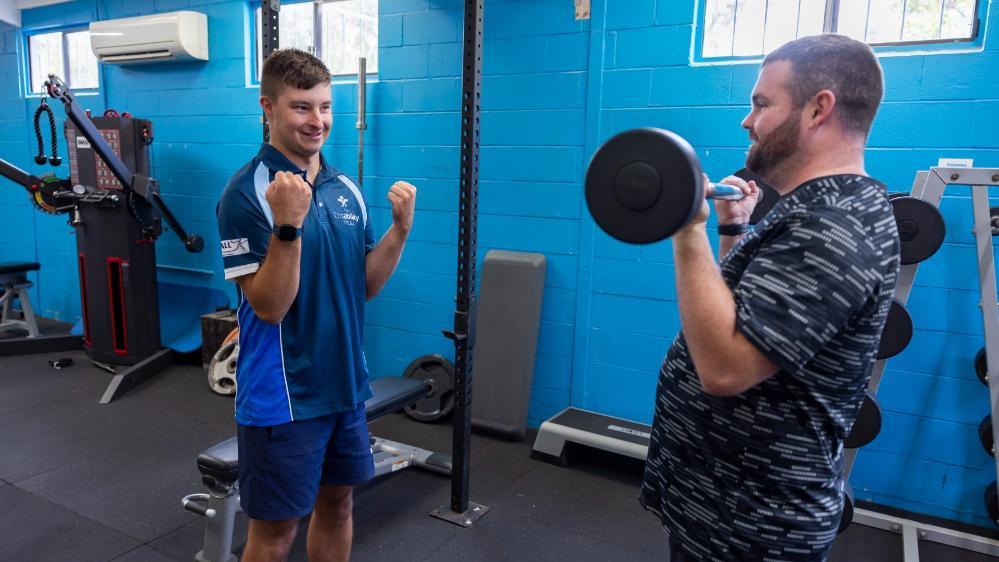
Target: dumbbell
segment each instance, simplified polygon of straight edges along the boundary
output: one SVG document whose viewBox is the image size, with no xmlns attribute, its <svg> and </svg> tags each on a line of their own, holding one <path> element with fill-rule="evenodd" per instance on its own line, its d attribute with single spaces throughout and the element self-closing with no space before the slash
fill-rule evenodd
<svg viewBox="0 0 999 562">
<path fill-rule="evenodd" d="M 995 449 L 992 428 L 992 415 L 986 415 L 980 422 L 978 430 L 981 444 L 984 450 L 991 456 L 995 457 Z"/>
<path fill-rule="evenodd" d="M 881 431 L 883 416 L 876 398 L 871 392 L 866 391 L 857 419 L 845 438 L 844 447 L 849 449 L 862 447 L 873 441 Z"/>
<path fill-rule="evenodd" d="M 746 195 L 739 189 L 728 185 L 705 183 L 700 163 L 691 145 L 680 136 L 670 131 L 656 128 L 641 128 L 622 132 L 609 139 L 595 153 L 587 169 L 585 184 L 586 201 L 591 214 L 599 227 L 616 239 L 635 244 L 651 243 L 670 237 L 690 222 L 699 210 L 705 198 L 740 200 Z M 749 221 L 755 225 L 781 198 L 776 190 L 744 168 L 735 174 L 746 180 L 755 180 L 760 190 L 760 198 Z"/>
<path fill-rule="evenodd" d="M 851 485 L 847 481 L 844 485 L 844 506 L 839 525 L 837 530 L 837 534 L 844 532 L 851 523 L 853 518 L 855 505 L 855 496 Z"/>
<path fill-rule="evenodd" d="M 903 351 L 911 341 L 913 334 L 913 325 L 912 320 L 905 306 L 897 300 L 893 299 L 888 312 L 875 359 L 886 359 L 897 355 Z"/>
</svg>

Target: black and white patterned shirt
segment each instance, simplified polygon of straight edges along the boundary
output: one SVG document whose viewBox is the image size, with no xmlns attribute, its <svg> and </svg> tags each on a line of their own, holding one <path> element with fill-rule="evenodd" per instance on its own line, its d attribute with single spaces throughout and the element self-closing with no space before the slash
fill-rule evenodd
<svg viewBox="0 0 999 562">
<path fill-rule="evenodd" d="M 738 329 L 780 369 L 774 376 L 738 396 L 722 398 L 703 393 L 682 331 L 668 350 L 660 372 L 654 420 L 641 498 L 642 505 L 659 516 L 672 539 L 698 560 L 824 560 L 836 535 L 843 504 L 843 442 L 861 406 L 899 271 L 899 243 L 895 220 L 883 185 L 867 176 L 841 175 L 813 179 L 786 195 L 748 235 L 744 236 L 721 262 L 722 276 L 735 295 Z"/>
</svg>

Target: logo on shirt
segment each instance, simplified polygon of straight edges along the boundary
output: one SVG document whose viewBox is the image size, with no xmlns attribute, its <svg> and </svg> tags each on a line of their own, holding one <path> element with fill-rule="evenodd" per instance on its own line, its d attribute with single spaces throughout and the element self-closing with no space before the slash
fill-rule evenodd
<svg viewBox="0 0 999 562">
<path fill-rule="evenodd" d="M 348 205 L 349 199 L 342 195 L 338 195 L 337 201 L 341 206 L 342 211 L 333 211 L 332 213 L 335 218 L 342 221 L 346 226 L 355 226 L 359 220 L 359 216 L 355 213 L 348 209 Z"/>
<path fill-rule="evenodd" d="M 222 257 L 231 257 L 250 253 L 249 252 L 249 244 L 247 238 L 242 238 L 238 239 L 224 240 L 221 243 Z"/>
</svg>

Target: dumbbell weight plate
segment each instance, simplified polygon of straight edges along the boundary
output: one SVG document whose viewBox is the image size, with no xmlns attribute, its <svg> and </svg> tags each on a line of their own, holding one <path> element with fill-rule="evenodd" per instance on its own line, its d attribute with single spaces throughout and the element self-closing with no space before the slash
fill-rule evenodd
<svg viewBox="0 0 999 562">
<path fill-rule="evenodd" d="M 980 422 L 978 430 L 981 443 L 985 452 L 994 457 L 995 452 L 992 428 L 992 420 L 991 415 L 986 415 Z"/>
<path fill-rule="evenodd" d="M 236 369 L 239 353 L 239 343 L 237 338 L 228 338 L 211 359 L 207 371 L 209 388 L 214 392 L 221 395 L 234 395 L 236 391 Z"/>
<path fill-rule="evenodd" d="M 913 335 L 913 325 L 911 317 L 904 305 L 894 299 L 890 306 L 876 356 L 877 359 L 885 359 L 895 356 L 905 349 L 910 342 Z"/>
<path fill-rule="evenodd" d="M 977 375 L 982 384 L 988 386 L 987 354 L 985 349 L 983 346 L 976 355 L 974 362 L 974 367 Z"/>
<path fill-rule="evenodd" d="M 988 514 L 993 523 L 999 524 L 999 502 L 997 496 L 997 483 L 994 481 L 986 487 L 984 493 L 984 498 Z"/>
<path fill-rule="evenodd" d="M 890 199 L 896 220 L 901 244 L 901 264 L 906 265 L 922 262 L 930 257 L 937 251 L 944 241 L 946 231 L 944 221 L 941 213 L 935 206 L 923 200 L 907 196 L 902 196 Z"/>
<path fill-rule="evenodd" d="M 760 191 L 758 199 L 750 218 L 749 224 L 754 225 L 760 222 L 779 201 L 781 197 L 777 190 L 759 176 L 745 168 L 743 168 L 732 174 L 746 181 L 755 181 Z"/>
<path fill-rule="evenodd" d="M 862 447 L 868 444 L 876 438 L 880 431 L 882 426 L 882 413 L 878 404 L 875 398 L 870 392 L 866 392 L 864 398 L 860 411 L 854 425 L 846 437 L 844 444 L 844 448 L 857 448 Z"/>
<path fill-rule="evenodd" d="M 848 482 L 844 486 L 844 506 L 839 526 L 837 532 L 839 534 L 846 530 L 852 521 L 854 512 L 855 497 L 852 488 Z"/>
<path fill-rule="evenodd" d="M 439 355 L 434 354 L 420 357 L 411 362 L 403 373 L 404 377 L 430 382 L 430 390 L 425 396 L 416 402 L 404 407 L 405 413 L 414 420 L 425 422 L 431 422 L 443 418 L 451 412 L 455 405 L 454 378 L 454 367 L 447 359 Z"/>
<path fill-rule="evenodd" d="M 691 146 L 681 137 L 669 131 L 653 128 L 642 128 L 623 132 L 606 141 L 595 153 L 588 167 L 585 182 L 585 192 L 588 208 L 595 221 L 606 232 L 621 241 L 638 244 L 655 242 L 671 236 L 694 218 L 705 198 L 701 166 Z"/>
</svg>

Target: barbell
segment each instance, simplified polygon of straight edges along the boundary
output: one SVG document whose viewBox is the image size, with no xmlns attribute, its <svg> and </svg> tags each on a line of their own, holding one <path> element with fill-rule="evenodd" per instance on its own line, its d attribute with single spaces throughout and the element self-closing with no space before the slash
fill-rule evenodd
<svg viewBox="0 0 999 562">
<path fill-rule="evenodd" d="M 652 243 L 672 236 L 692 220 L 699 210 L 705 198 L 737 200 L 746 196 L 739 188 L 721 184 L 705 183 L 700 163 L 691 145 L 676 133 L 658 128 L 639 128 L 620 133 L 607 140 L 595 153 L 588 167 L 585 180 L 585 195 L 588 208 L 598 226 L 614 238 L 634 244 Z M 755 180 L 760 190 L 760 197 L 750 220 L 755 225 L 780 199 L 779 192 L 746 169 L 734 173 L 746 181 Z"/>
</svg>

